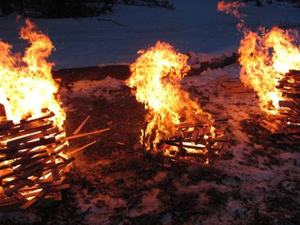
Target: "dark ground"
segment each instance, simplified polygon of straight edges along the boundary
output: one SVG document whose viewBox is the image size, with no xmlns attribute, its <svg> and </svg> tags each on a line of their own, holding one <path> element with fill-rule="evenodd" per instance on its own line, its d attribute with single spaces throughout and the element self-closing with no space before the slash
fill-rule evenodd
<svg viewBox="0 0 300 225">
<path fill-rule="evenodd" d="M 236 97 L 224 97 L 233 101 L 223 105 L 221 111 L 236 112 L 229 124 L 228 137 L 232 143 L 224 151 L 220 160 L 213 165 L 206 167 L 191 166 L 184 164 L 174 163 L 171 168 L 162 167 L 159 163 L 144 152 L 138 144 L 141 129 L 144 125 L 144 116 L 146 112 L 143 106 L 137 102 L 130 92 L 129 88 L 123 86 L 120 90 L 109 93 L 115 96 L 111 101 L 99 98 L 88 98 L 84 97 L 68 99 L 63 104 L 68 107 L 66 125 L 67 133 L 71 134 L 84 119 L 90 114 L 91 118 L 81 132 L 86 132 L 109 127 L 111 130 L 102 134 L 77 140 L 70 141 L 70 151 L 96 139 L 96 144 L 77 154 L 73 169 L 67 177 L 72 187 L 63 193 L 63 201 L 43 208 L 33 208 L 26 212 L 0 213 L 1 224 L 163 224 L 281 224 L 285 225 L 300 224 L 300 154 L 294 149 L 277 146 L 271 136 L 260 127 L 257 121 L 261 116 L 257 111 L 256 103 L 249 97 L 253 105 L 242 104 L 236 101 Z M 111 67 L 64 70 L 54 72 L 55 78 L 62 78 L 62 85 L 68 86 L 73 82 L 84 79 L 95 80 L 101 80 L 108 76 L 119 79 L 126 79 L 130 73 L 127 66 L 112 66 Z M 223 100 L 219 93 L 210 98 L 218 109 Z M 241 134 L 246 137 L 243 142 L 237 137 Z M 246 111 L 251 116 L 244 118 Z M 200 96 L 207 91 L 197 92 Z M 208 106 L 206 110 L 214 110 Z"/>
</svg>

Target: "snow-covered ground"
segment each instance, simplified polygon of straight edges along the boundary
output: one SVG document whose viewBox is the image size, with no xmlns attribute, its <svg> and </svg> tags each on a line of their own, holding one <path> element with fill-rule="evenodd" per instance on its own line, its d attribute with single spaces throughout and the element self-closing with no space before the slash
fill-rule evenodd
<svg viewBox="0 0 300 225">
<path fill-rule="evenodd" d="M 171 0 L 176 9 L 172 11 L 166 9 L 118 5 L 113 13 L 93 18 L 79 19 L 31 19 L 42 31 L 48 34 L 56 47 L 56 51 L 51 55 L 51 60 L 56 64 L 56 68 L 74 68 L 110 64 L 131 63 L 136 59 L 138 50 L 154 45 L 159 40 L 169 42 L 182 53 L 186 53 L 190 51 L 207 53 L 215 55 L 220 53 L 233 52 L 237 50 L 241 36 L 237 31 L 236 27 L 237 19 L 216 10 L 217 0 Z M 287 4 L 280 4 L 276 3 L 262 7 L 256 7 L 254 3 L 248 3 L 244 12 L 248 15 L 246 19 L 246 26 L 254 29 L 260 26 L 270 27 L 276 25 L 299 28 L 300 22 L 300 9 L 291 7 Z M 23 23 L 23 17 L 16 23 L 16 14 L 0 18 L 0 39 L 13 45 L 15 51 L 21 51 L 27 43 L 18 39 L 19 26 Z"/>
</svg>

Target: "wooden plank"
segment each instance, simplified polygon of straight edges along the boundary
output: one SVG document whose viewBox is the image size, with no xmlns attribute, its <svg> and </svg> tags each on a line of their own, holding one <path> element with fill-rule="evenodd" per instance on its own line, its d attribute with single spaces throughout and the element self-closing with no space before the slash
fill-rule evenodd
<svg viewBox="0 0 300 225">
<path fill-rule="evenodd" d="M 31 134 L 32 135 L 27 135 L 24 137 L 20 136 L 22 137 L 7 142 L 7 147 L 10 148 L 14 148 L 20 145 L 21 144 L 27 144 L 26 142 L 40 138 L 44 138 L 50 135 L 57 134 L 58 134 L 59 131 L 58 128 L 53 128 L 42 132 Z"/>
<path fill-rule="evenodd" d="M 90 116 L 89 114 L 85 119 L 78 127 L 73 133 L 73 135 L 75 135 L 79 133 L 83 127 L 91 117 Z"/>
<path fill-rule="evenodd" d="M 97 141 L 93 141 L 77 149 L 72 151 L 73 152 L 68 152 L 67 154 L 68 156 L 73 155 L 91 146 L 95 144 Z"/>
<path fill-rule="evenodd" d="M 62 199 L 62 195 L 60 191 L 56 191 L 58 192 L 54 192 L 54 197 L 55 201 L 61 201 Z"/>
<path fill-rule="evenodd" d="M 65 140 L 71 140 L 84 137 L 86 136 L 99 134 L 110 130 L 110 128 L 106 128 L 104 129 L 98 130 L 91 132 L 79 134 L 66 137 Z"/>
<path fill-rule="evenodd" d="M 49 193 L 49 189 L 47 188 L 44 189 L 40 192 L 39 193 L 36 197 L 22 205 L 20 208 L 24 210 L 25 209 L 29 209 L 27 208 L 31 207 L 36 204 L 40 201 Z"/>
</svg>

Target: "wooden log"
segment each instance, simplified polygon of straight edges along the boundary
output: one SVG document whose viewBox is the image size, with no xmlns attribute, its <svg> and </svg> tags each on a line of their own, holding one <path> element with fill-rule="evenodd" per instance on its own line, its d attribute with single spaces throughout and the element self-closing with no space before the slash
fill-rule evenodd
<svg viewBox="0 0 300 225">
<path fill-rule="evenodd" d="M 198 130 L 199 130 L 198 126 L 194 126 L 194 130 L 192 136 L 192 141 L 196 142 L 198 137 Z"/>
<path fill-rule="evenodd" d="M 85 133 L 69 136 L 64 139 L 66 140 L 71 140 L 84 137 L 86 136 L 99 134 L 110 130 L 110 128 L 106 128 L 106 129 L 97 130 L 92 132 Z"/>
<path fill-rule="evenodd" d="M 48 119 L 55 116 L 56 115 L 52 112 L 50 112 L 45 115 L 41 117 L 34 119 L 28 120 L 24 119 L 26 120 L 21 120 L 19 124 L 16 124 L 16 126 L 23 124 L 27 124 L 32 123 L 38 121 L 44 121 L 42 120 Z"/>
<path fill-rule="evenodd" d="M 61 180 L 61 178 L 58 168 L 54 168 L 50 171 L 52 172 L 53 181 L 57 181 Z"/>
<path fill-rule="evenodd" d="M 54 192 L 54 197 L 55 201 L 61 201 L 62 199 L 62 195 L 60 191 L 56 191 L 58 192 Z"/>
<path fill-rule="evenodd" d="M 9 129 L 14 125 L 13 121 L 1 121 L 0 124 L 0 130 L 2 130 L 0 131 Z"/>
<path fill-rule="evenodd" d="M 95 144 L 97 141 L 93 141 L 89 143 L 71 152 L 67 153 L 68 156 L 73 155 L 91 146 Z"/>
<path fill-rule="evenodd" d="M 278 130 L 278 126 L 275 124 L 268 122 L 270 121 L 265 120 L 261 121 L 266 124 L 268 126 L 275 130 Z"/>
<path fill-rule="evenodd" d="M 192 68 L 189 72 L 187 76 L 193 76 L 201 74 L 204 71 L 210 68 L 212 69 L 221 68 L 236 63 L 239 57 L 237 53 L 232 53 L 232 55 L 230 56 L 225 56 L 227 57 L 221 56 L 223 57 L 213 59 L 209 62 L 201 62 L 199 68 Z"/>
<path fill-rule="evenodd" d="M 4 138 L 10 140 L 8 139 L 12 139 L 20 136 L 25 136 L 25 135 L 41 131 L 46 130 L 47 130 L 53 127 L 53 125 L 51 124 L 47 124 L 45 125 L 41 125 L 43 126 L 36 127 L 29 129 L 23 131 L 17 132 L 13 134 L 5 136 Z"/>
<path fill-rule="evenodd" d="M 300 76 L 300 71 L 298 70 L 290 70 L 287 74 L 287 75 Z"/>
<path fill-rule="evenodd" d="M 15 169 L 13 170 L 18 171 L 20 167 L 23 168 L 21 170 L 29 166 L 33 163 L 40 160 L 40 159 L 44 159 L 48 157 L 48 158 L 50 157 L 48 153 L 46 151 L 45 153 L 36 155 L 33 155 L 36 157 L 29 156 L 22 158 L 11 163 L 13 167 L 14 166 L 21 165 L 21 166 Z"/>
<path fill-rule="evenodd" d="M 211 126 L 212 124 L 213 126 L 213 122 L 211 121 L 207 118 L 200 115 L 195 115 L 196 119 L 199 121 Z"/>
<path fill-rule="evenodd" d="M 21 204 L 24 204 L 26 202 L 26 198 L 21 194 L 17 192 L 15 192 L 14 194 L 13 192 L 13 197 L 18 200 Z"/>
<path fill-rule="evenodd" d="M 12 197 L 13 195 L 13 193 L 26 186 L 26 182 L 24 180 L 17 183 L 17 184 L 12 187 L 8 188 L 4 188 L 4 192 L 6 196 Z"/>
<path fill-rule="evenodd" d="M 37 164 L 32 165 L 24 170 L 23 172 L 22 170 L 22 175 L 17 174 L 19 175 L 14 179 L 5 183 L 5 184 L 2 185 L 5 186 L 9 186 L 20 181 L 21 180 L 26 179 L 34 173 L 39 170 L 42 170 L 43 166 L 43 163 L 40 161 L 36 163 Z M 14 176 L 14 174 L 11 175 Z M 4 179 L 2 178 L 1 178 L 2 180 Z"/>
<path fill-rule="evenodd" d="M 57 134 L 58 134 L 59 131 L 58 128 L 53 128 L 48 130 L 47 130 L 40 133 L 35 133 L 31 135 L 28 135 L 24 137 L 21 136 L 21 137 L 7 142 L 7 147 L 10 148 L 14 148 L 22 144 L 27 144 L 26 142 L 40 138 L 44 138 L 50 135 Z"/>
<path fill-rule="evenodd" d="M 49 189 L 47 188 L 44 189 L 40 192 L 39 193 L 36 197 L 22 205 L 21 208 L 22 209 L 28 209 L 28 208 L 33 206 L 33 205 L 38 203 L 40 201 L 49 193 Z"/>
<path fill-rule="evenodd" d="M 223 82 L 227 80 L 227 75 L 225 74 L 226 75 L 221 76 L 210 82 L 203 86 L 209 86 L 222 83 Z"/>
<path fill-rule="evenodd" d="M 78 127 L 73 133 L 73 135 L 75 135 L 79 133 L 83 127 L 87 122 L 90 118 L 90 115 L 88 115 L 85 119 Z"/>
<path fill-rule="evenodd" d="M 21 146 L 18 146 L 17 149 L 32 148 L 37 147 L 42 145 L 46 146 L 47 145 L 54 144 L 56 142 L 56 138 L 54 137 L 50 137 L 52 138 L 46 138 L 48 139 L 42 138 L 40 138 L 40 140 L 35 141 L 27 143 Z"/>
<path fill-rule="evenodd" d="M 199 146 L 187 145 L 180 143 L 171 142 L 165 141 L 164 143 L 169 145 L 183 148 L 187 148 L 199 150 L 202 150 L 206 148 L 206 146 Z"/>
<path fill-rule="evenodd" d="M 290 101 L 284 101 L 280 100 L 279 102 L 279 106 L 281 107 L 285 107 L 292 108 L 292 109 L 296 107 L 298 107 L 294 102 Z"/>
<path fill-rule="evenodd" d="M 60 186 L 55 187 L 51 187 L 50 190 L 51 192 L 55 192 L 65 190 L 70 188 L 70 185 L 69 184 L 65 184 Z"/>
<path fill-rule="evenodd" d="M 24 152 L 12 154 L 7 154 L 0 158 L 0 162 L 1 162 L 14 159 L 19 158 L 25 157 L 25 158 L 34 156 L 40 154 L 47 153 L 47 150 L 43 149 L 44 150 L 30 151 Z M 15 166 L 15 163 L 14 164 Z"/>
<path fill-rule="evenodd" d="M 214 153 L 209 152 L 205 154 L 199 153 L 190 153 L 188 152 L 183 154 L 179 154 L 175 157 L 181 156 L 186 157 L 201 158 L 204 159 L 217 157 L 218 156 Z"/>
</svg>

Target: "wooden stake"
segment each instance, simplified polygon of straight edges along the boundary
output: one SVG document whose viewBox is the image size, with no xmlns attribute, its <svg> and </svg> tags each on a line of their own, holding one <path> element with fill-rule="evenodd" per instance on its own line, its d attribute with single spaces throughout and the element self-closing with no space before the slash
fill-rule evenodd
<svg viewBox="0 0 300 225">
<path fill-rule="evenodd" d="M 80 134 L 75 135 L 66 137 L 65 140 L 71 140 L 87 136 L 92 135 L 94 135 L 102 133 L 107 131 L 111 129 L 109 128 L 105 128 L 107 129 L 103 129 L 91 132 Z"/>
<path fill-rule="evenodd" d="M 85 149 L 90 146 L 94 145 L 97 141 L 93 141 L 89 143 L 73 151 L 69 153 L 67 153 L 68 157 L 70 155 L 72 155 Z"/>
<path fill-rule="evenodd" d="M 86 118 L 78 127 L 73 133 L 75 135 L 79 133 L 83 127 L 87 122 L 90 118 L 90 115 L 86 117 Z"/>
</svg>

